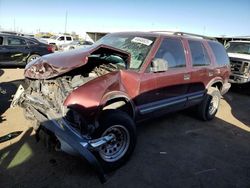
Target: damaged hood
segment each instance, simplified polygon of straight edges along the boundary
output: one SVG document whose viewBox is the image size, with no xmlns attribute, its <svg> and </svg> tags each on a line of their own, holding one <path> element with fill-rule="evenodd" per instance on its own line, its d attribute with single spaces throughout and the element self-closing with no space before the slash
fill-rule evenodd
<svg viewBox="0 0 250 188">
<path fill-rule="evenodd" d="M 129 66 L 128 65 L 130 61 L 130 55 L 129 53 L 119 49 L 110 46 L 104 45 L 93 45 L 88 48 L 73 50 L 65 52 L 58 52 L 56 53 L 43 56 L 33 61 L 26 65 L 24 75 L 29 78 L 34 79 L 48 79 L 53 78 L 68 72 L 84 65 L 88 62 L 88 56 L 92 55 L 93 54 L 98 54 L 106 52 L 110 52 L 118 54 L 125 57 L 127 66 Z"/>
</svg>

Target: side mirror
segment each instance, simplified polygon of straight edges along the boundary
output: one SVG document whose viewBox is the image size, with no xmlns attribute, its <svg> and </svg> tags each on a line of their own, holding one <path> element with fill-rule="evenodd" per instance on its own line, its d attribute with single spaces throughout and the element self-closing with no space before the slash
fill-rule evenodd
<svg viewBox="0 0 250 188">
<path fill-rule="evenodd" d="M 168 62 L 165 60 L 161 58 L 155 58 L 152 60 L 151 69 L 150 68 L 151 72 L 163 72 L 168 70 Z"/>
</svg>

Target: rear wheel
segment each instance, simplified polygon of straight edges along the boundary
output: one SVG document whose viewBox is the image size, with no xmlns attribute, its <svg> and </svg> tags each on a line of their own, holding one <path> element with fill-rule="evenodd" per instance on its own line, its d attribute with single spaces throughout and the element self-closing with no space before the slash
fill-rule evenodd
<svg viewBox="0 0 250 188">
<path fill-rule="evenodd" d="M 110 171 L 117 168 L 126 162 L 131 155 L 135 147 L 136 143 L 136 129 L 134 121 L 126 113 L 116 110 L 107 110 L 103 115 L 100 121 L 100 126 L 94 133 L 93 137 L 96 138 L 107 136 L 111 136 L 114 138 L 108 142 L 100 147 L 95 153 L 95 154 L 99 159 L 103 166 L 106 171 Z"/>
<path fill-rule="evenodd" d="M 38 55 L 39 54 L 33 54 L 29 56 L 27 60 L 27 64 L 28 63 L 42 56 Z"/>
<path fill-rule="evenodd" d="M 207 93 L 205 97 L 200 105 L 198 105 L 198 115 L 201 119 L 206 121 L 214 119 L 215 116 L 218 110 L 220 102 L 220 97 L 221 99 L 220 91 L 216 88 L 212 87 L 210 88 L 209 88 Z"/>
</svg>

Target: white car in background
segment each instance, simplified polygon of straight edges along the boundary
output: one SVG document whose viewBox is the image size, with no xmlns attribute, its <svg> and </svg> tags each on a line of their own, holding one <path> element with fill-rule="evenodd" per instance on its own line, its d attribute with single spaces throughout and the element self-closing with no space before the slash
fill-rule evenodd
<svg viewBox="0 0 250 188">
<path fill-rule="evenodd" d="M 48 44 L 55 45 L 56 49 L 57 48 L 61 45 L 72 43 L 74 41 L 72 36 L 68 35 L 56 35 L 54 36 L 53 36 L 47 39 L 44 39 L 42 40 L 46 40 Z"/>
<path fill-rule="evenodd" d="M 227 45 L 227 52 L 230 59 L 231 73 L 231 74 L 229 78 L 229 82 L 237 84 L 241 84 L 248 83 L 250 82 L 250 41 L 230 41 Z"/>
<path fill-rule="evenodd" d="M 73 41 L 73 42 L 66 44 L 59 45 L 58 48 L 60 51 L 66 51 L 75 49 L 80 48 L 85 48 L 90 46 L 94 43 L 90 41 Z"/>
</svg>

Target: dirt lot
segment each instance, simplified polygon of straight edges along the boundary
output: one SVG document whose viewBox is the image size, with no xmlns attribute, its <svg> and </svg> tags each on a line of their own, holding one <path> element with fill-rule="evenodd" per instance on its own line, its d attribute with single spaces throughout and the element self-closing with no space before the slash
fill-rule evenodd
<svg viewBox="0 0 250 188">
<path fill-rule="evenodd" d="M 138 126 L 138 141 L 136 149 L 130 161 L 125 165 L 109 176 L 109 181 L 102 186 L 91 167 L 86 162 L 79 158 L 74 157 L 58 152 L 48 152 L 42 143 L 36 143 L 30 124 L 24 117 L 20 108 L 10 109 L 9 107 L 11 96 L 22 81 L 23 77 L 23 69 L 0 69 L 0 137 L 14 131 L 23 131 L 21 135 L 9 141 L 0 144 L 0 187 L 250 187 L 250 95 L 246 92 L 249 88 L 228 93 L 223 99 L 221 103 L 220 109 L 215 120 L 208 122 L 203 122 L 198 120 L 187 111 L 168 115 L 159 119 L 144 123 Z"/>
</svg>

